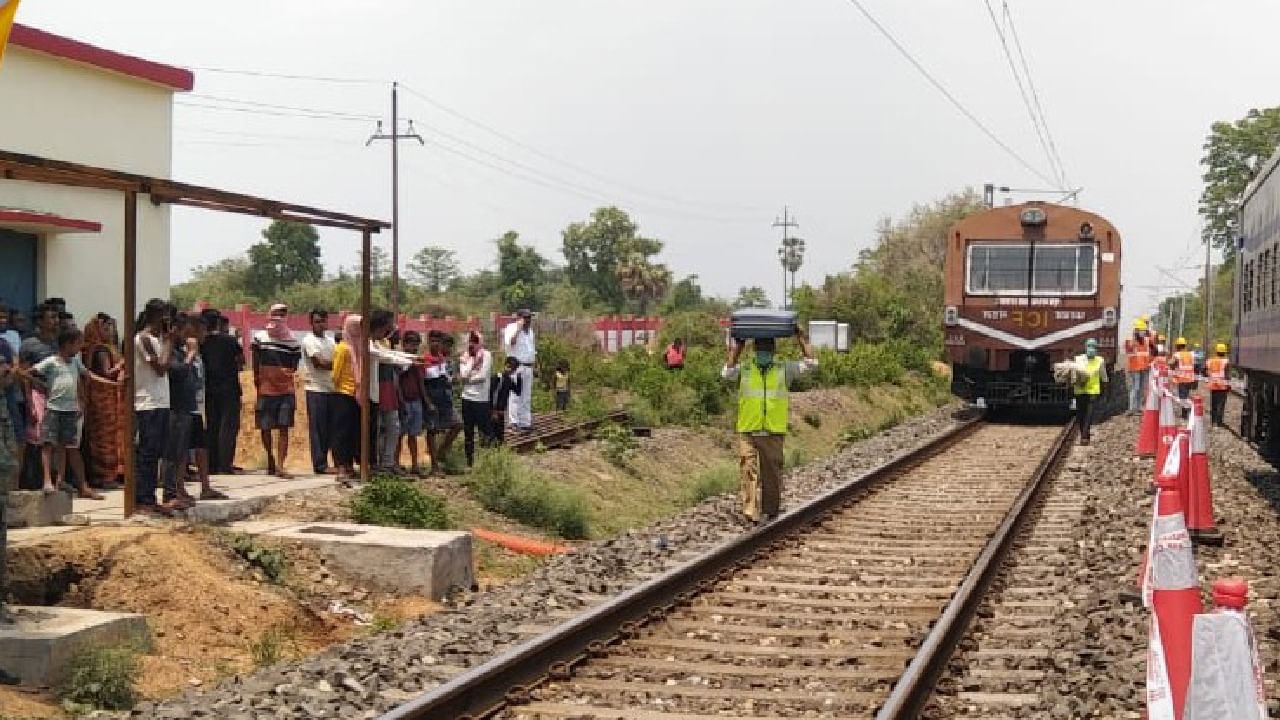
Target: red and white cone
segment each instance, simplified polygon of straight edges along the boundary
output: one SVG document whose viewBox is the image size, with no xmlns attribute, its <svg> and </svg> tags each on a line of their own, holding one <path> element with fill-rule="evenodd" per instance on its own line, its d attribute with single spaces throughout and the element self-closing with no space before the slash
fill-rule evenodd
<svg viewBox="0 0 1280 720">
<path fill-rule="evenodd" d="M 1143 457 L 1153 457 L 1156 453 L 1159 440 L 1160 390 L 1160 370 L 1153 367 L 1149 374 L 1145 397 L 1145 402 L 1139 428 L 1135 451 L 1136 455 Z"/>
<path fill-rule="evenodd" d="M 1181 720 L 1191 671 L 1191 640 L 1195 615 L 1203 611 L 1198 584 L 1196 562 L 1192 543 L 1186 529 L 1180 498 L 1176 489 L 1181 454 L 1176 444 L 1159 479 L 1159 492 L 1152 521 L 1143 587 L 1143 603 L 1154 611 L 1150 622 L 1147 682 L 1148 720 Z"/>
<path fill-rule="evenodd" d="M 1155 481 L 1158 485 L 1158 478 L 1166 462 L 1170 449 L 1176 442 L 1178 430 L 1178 420 L 1175 405 L 1176 400 L 1167 390 L 1163 389 L 1164 382 L 1161 389 L 1159 402 L 1158 436 L 1155 460 Z"/>
<path fill-rule="evenodd" d="M 1265 720 L 1268 716 L 1262 672 L 1253 631 L 1244 610 L 1249 586 L 1242 578 L 1225 578 L 1213 583 L 1214 610 L 1210 613 L 1196 615 L 1193 627 L 1192 672 L 1184 707 L 1183 720 Z"/>
<path fill-rule="evenodd" d="M 1205 419 L 1203 398 L 1197 395 L 1193 399 L 1193 412 L 1190 423 L 1190 442 L 1188 491 L 1186 503 L 1186 515 L 1188 530 L 1194 542 L 1209 545 L 1221 545 L 1224 541 L 1223 534 L 1215 527 L 1212 498 L 1212 487 L 1208 456 L 1208 426 Z"/>
</svg>

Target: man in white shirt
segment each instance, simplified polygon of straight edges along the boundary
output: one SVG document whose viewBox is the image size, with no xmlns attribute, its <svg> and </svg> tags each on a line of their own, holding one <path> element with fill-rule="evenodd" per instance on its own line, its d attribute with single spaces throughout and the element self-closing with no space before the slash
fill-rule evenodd
<svg viewBox="0 0 1280 720">
<path fill-rule="evenodd" d="M 332 371 L 335 342 L 328 335 L 328 311 L 314 308 L 309 314 L 311 333 L 302 340 L 302 364 L 305 374 L 305 385 L 310 447 L 313 470 L 316 474 L 329 473 L 328 458 L 332 446 L 331 413 L 332 397 L 335 392 Z"/>
<path fill-rule="evenodd" d="M 534 367 L 536 360 L 536 346 L 534 332 L 532 328 L 532 312 L 527 309 L 522 309 L 517 312 L 517 320 L 508 324 L 504 330 L 503 336 L 504 348 L 508 357 L 514 357 L 519 364 L 517 374 L 524 388 L 532 388 Z M 525 392 L 511 397 L 508 408 L 508 423 L 519 432 L 530 432 L 532 428 L 531 392 Z"/>
<path fill-rule="evenodd" d="M 135 499 L 138 513 L 158 515 L 170 515 L 172 507 L 158 504 L 156 494 L 162 456 L 167 441 L 170 400 L 168 372 L 173 352 L 173 327 L 169 314 L 168 304 L 158 299 L 152 299 L 147 303 L 143 312 L 143 327 L 134 338 L 135 348 L 134 376 L 135 380 L 135 425 L 137 434 Z"/>
<path fill-rule="evenodd" d="M 468 467 L 473 466 L 475 447 L 475 436 L 478 429 L 482 442 L 493 436 L 490 430 L 491 417 L 490 390 L 490 380 L 493 370 L 492 355 L 483 345 L 482 337 L 478 331 L 471 331 L 468 336 L 468 346 L 460 359 L 459 374 L 463 384 L 462 397 L 462 415 L 464 427 L 464 446 Z"/>
</svg>

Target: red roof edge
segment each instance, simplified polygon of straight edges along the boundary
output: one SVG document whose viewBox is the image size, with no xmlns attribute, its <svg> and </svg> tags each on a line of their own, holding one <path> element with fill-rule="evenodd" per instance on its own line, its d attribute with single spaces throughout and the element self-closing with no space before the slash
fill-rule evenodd
<svg viewBox="0 0 1280 720">
<path fill-rule="evenodd" d="M 182 92 L 192 91 L 194 85 L 194 74 L 186 69 L 154 62 L 102 48 L 24 25 L 15 23 L 10 34 L 10 43 L 23 48 L 118 73 L 163 86 Z"/>
<path fill-rule="evenodd" d="M 17 224 L 50 227 L 70 231 L 93 232 L 100 232 L 102 228 L 101 223 L 93 221 L 65 217 L 44 213 L 30 211 L 9 209 L 0 209 L 0 227 L 4 224 Z"/>
</svg>

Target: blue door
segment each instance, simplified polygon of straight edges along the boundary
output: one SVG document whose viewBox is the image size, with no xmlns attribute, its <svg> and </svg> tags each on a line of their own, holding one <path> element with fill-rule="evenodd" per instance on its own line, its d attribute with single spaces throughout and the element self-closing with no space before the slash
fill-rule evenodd
<svg viewBox="0 0 1280 720">
<path fill-rule="evenodd" d="M 0 298 L 5 304 L 28 313 L 36 303 L 36 236 L 4 229 L 0 229 Z"/>
</svg>

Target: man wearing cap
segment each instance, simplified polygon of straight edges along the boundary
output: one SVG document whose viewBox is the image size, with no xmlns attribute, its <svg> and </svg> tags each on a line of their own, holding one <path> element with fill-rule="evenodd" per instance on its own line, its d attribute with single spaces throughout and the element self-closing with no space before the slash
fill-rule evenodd
<svg viewBox="0 0 1280 720">
<path fill-rule="evenodd" d="M 1215 348 L 1215 357 L 1208 359 L 1206 363 L 1206 367 L 1208 378 L 1208 387 L 1210 391 L 1211 409 L 1210 415 L 1212 423 L 1220 426 L 1224 425 L 1224 410 L 1230 386 L 1228 377 L 1229 361 L 1227 357 L 1228 347 L 1223 343 L 1218 343 Z"/>
<path fill-rule="evenodd" d="M 536 360 L 536 346 L 534 332 L 532 328 L 532 312 L 527 309 L 522 309 L 517 312 L 517 319 L 506 326 L 503 335 L 504 350 L 507 356 L 515 358 L 519 364 L 517 375 L 523 388 L 533 388 L 533 373 Z M 531 391 L 510 396 L 508 408 L 508 422 L 518 432 L 531 432 L 532 426 Z"/>
<path fill-rule="evenodd" d="M 1091 428 L 1094 405 L 1108 381 L 1104 358 L 1097 353 L 1098 344 L 1096 339 L 1091 338 L 1086 341 L 1084 354 L 1077 356 L 1075 360 L 1077 375 L 1074 391 L 1076 410 L 1076 417 L 1081 445 L 1089 445 L 1091 440 Z"/>
<path fill-rule="evenodd" d="M 1173 381 L 1176 385 L 1177 395 L 1182 400 L 1187 400 L 1195 383 L 1195 365 L 1194 354 L 1187 349 L 1187 340 L 1183 337 L 1178 337 L 1175 341 L 1175 351 L 1172 356 L 1171 367 Z"/>
<path fill-rule="evenodd" d="M 285 469 L 289 446 L 289 432 L 294 423 L 296 404 L 294 376 L 301 359 L 301 346 L 287 325 L 288 307 L 283 304 L 271 305 L 266 329 L 254 333 L 251 346 L 253 375 L 258 396 L 255 407 L 255 418 L 267 458 L 267 473 L 284 478 L 292 477 Z M 273 453 L 272 430 L 277 431 L 276 453 Z"/>
<path fill-rule="evenodd" d="M 1129 386 L 1129 414 L 1137 414 L 1142 411 L 1147 387 L 1151 360 L 1151 349 L 1147 333 L 1147 322 L 1139 318 L 1134 324 L 1133 338 L 1125 342 L 1125 350 L 1127 365 L 1127 378 Z"/>
</svg>

